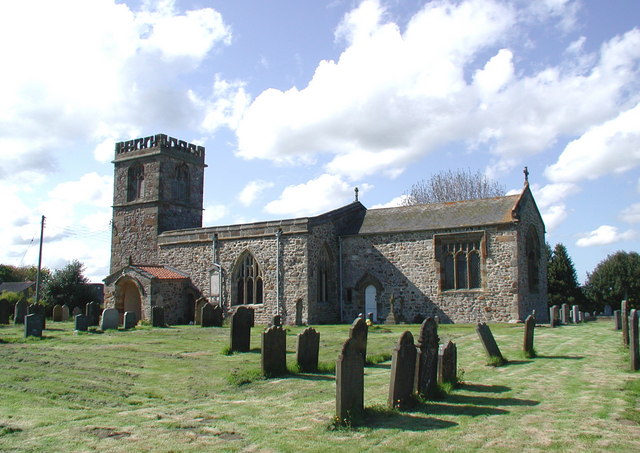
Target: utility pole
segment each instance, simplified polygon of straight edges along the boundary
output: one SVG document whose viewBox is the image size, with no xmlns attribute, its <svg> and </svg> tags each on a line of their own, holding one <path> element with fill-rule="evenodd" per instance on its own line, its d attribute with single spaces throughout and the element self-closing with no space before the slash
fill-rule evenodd
<svg viewBox="0 0 640 453">
<path fill-rule="evenodd" d="M 41 219 L 41 232 L 40 236 L 39 255 L 36 284 L 35 301 L 36 305 L 38 303 L 40 295 L 41 273 L 42 254 L 43 242 L 43 237 L 45 221 L 45 216 L 43 215 Z"/>
</svg>

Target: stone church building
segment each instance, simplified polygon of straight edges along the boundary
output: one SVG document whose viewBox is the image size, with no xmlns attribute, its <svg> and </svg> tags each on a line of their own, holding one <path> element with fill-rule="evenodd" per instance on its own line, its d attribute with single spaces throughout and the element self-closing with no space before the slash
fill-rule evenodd
<svg viewBox="0 0 640 453">
<path fill-rule="evenodd" d="M 110 275 L 105 278 L 105 306 L 138 313 L 138 319 L 150 319 L 151 306 L 165 306 L 165 318 L 170 324 L 188 323 L 194 319 L 194 305 L 197 298 L 205 297 L 229 311 L 242 304 L 254 308 L 256 323 L 266 323 L 278 314 L 286 324 L 351 322 L 359 313 L 371 313 L 381 323 L 392 314 L 397 321 L 418 322 L 428 316 L 439 316 L 441 322 L 503 322 L 523 320 L 535 309 L 539 322 L 547 321 L 547 287 L 544 224 L 526 180 L 521 194 L 495 198 L 369 210 L 357 200 L 330 212 L 311 217 L 202 228 L 205 149 L 161 134 L 116 144 Z"/>
</svg>

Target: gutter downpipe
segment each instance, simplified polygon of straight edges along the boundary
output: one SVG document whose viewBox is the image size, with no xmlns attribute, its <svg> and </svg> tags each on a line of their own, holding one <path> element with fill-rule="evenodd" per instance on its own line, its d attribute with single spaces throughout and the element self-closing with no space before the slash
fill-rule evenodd
<svg viewBox="0 0 640 453">
<path fill-rule="evenodd" d="M 276 252 L 276 314 L 280 317 L 281 293 L 281 287 L 280 289 L 281 282 L 280 275 L 281 271 L 280 267 L 281 241 L 282 230 L 278 229 L 276 233 L 276 243 L 277 247 Z"/>
<path fill-rule="evenodd" d="M 220 308 L 224 308 L 223 300 L 222 279 L 222 269 L 221 265 L 218 260 L 217 247 L 218 249 L 218 235 L 214 234 L 212 243 L 213 267 L 217 268 L 218 274 L 218 301 Z"/>
<path fill-rule="evenodd" d="M 342 268 L 343 264 L 342 259 L 342 237 L 338 237 L 339 243 L 339 291 L 340 313 L 340 322 L 344 321 L 343 320 L 343 275 Z"/>
</svg>

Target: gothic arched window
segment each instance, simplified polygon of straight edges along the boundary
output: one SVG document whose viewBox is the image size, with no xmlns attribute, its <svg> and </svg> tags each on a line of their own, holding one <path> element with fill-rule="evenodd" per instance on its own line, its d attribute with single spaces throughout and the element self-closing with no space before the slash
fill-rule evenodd
<svg viewBox="0 0 640 453">
<path fill-rule="evenodd" d="M 263 304 L 263 278 L 261 269 L 254 257 L 250 252 L 246 252 L 240 261 L 234 274 L 234 285 L 236 294 L 232 301 L 232 305 L 257 304 Z"/>
<path fill-rule="evenodd" d="M 442 290 L 473 289 L 480 289 L 482 285 L 481 255 L 480 250 L 481 238 L 473 238 L 473 240 L 466 240 L 461 237 L 459 241 L 455 236 L 448 238 L 437 238 L 440 245 L 442 276 L 441 274 Z"/>
<path fill-rule="evenodd" d="M 540 256 L 541 258 L 540 249 L 540 241 L 536 230 L 532 225 L 528 231 L 525 244 L 527 264 L 527 273 L 530 292 L 537 292 L 539 289 L 539 282 Z"/>
<path fill-rule="evenodd" d="M 129 167 L 127 177 L 127 201 L 133 201 L 137 199 L 142 198 L 144 194 L 144 168 L 142 164 L 136 164 Z"/>
<path fill-rule="evenodd" d="M 186 164 L 181 164 L 176 167 L 175 171 L 173 189 L 173 196 L 176 201 L 188 202 L 189 200 L 190 185 L 189 184 L 189 170 Z"/>
<path fill-rule="evenodd" d="M 329 282 L 331 274 L 331 255 L 327 243 L 321 249 L 318 261 L 317 276 L 318 280 L 317 285 L 317 298 L 318 302 L 327 302 L 329 299 Z"/>
</svg>

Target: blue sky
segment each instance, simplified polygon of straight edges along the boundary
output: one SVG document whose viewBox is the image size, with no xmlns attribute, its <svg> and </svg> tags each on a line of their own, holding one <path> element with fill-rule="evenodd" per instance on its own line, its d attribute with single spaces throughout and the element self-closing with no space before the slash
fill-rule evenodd
<svg viewBox="0 0 640 453">
<path fill-rule="evenodd" d="M 76 258 L 83 262 L 92 281 L 100 281 L 108 273 L 114 142 L 161 133 L 206 146 L 205 226 L 314 215 L 352 202 L 356 185 L 366 207 L 397 205 L 413 183 L 445 169 L 481 170 L 513 192 L 522 189 L 524 165 L 529 168 L 531 186 L 546 224 L 548 244 L 565 243 L 581 280 L 606 256 L 618 250 L 637 251 L 640 239 L 640 4 L 636 0 L 594 1 L 550 0 L 528 1 L 469 0 L 465 1 L 372 0 L 358 1 L 170 0 L 150 1 L 76 0 L 25 0 L 0 3 L 0 56 L 4 69 L 0 74 L 0 189 L 4 195 L 4 214 L 1 219 L 0 262 L 17 265 L 37 264 L 40 216 L 47 216 L 42 264 L 56 269 Z"/>
</svg>

